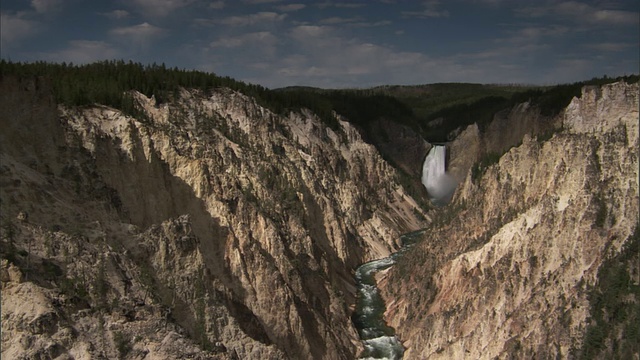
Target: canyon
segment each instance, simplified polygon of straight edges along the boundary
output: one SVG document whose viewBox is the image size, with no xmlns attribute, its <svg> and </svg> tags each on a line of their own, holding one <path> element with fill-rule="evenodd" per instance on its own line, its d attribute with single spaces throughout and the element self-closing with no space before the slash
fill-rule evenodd
<svg viewBox="0 0 640 360">
<path fill-rule="evenodd" d="M 592 317 L 589 301 L 597 284 L 598 271 L 603 263 L 619 254 L 625 243 L 637 243 L 638 209 L 638 85 L 620 82 L 600 87 L 584 87 L 581 96 L 573 99 L 563 112 L 545 122 L 555 124 L 555 131 L 549 135 L 540 133 L 534 128 L 524 132 L 521 141 L 509 135 L 501 145 L 494 142 L 493 147 L 501 146 L 506 152 L 481 168 L 470 166 L 486 157 L 493 124 L 482 134 L 474 123 L 452 142 L 451 171 L 461 181 L 451 202 L 435 216 L 421 243 L 398 262 L 381 281 L 382 292 L 387 302 L 386 318 L 404 342 L 407 359 L 587 358 L 580 350 Z M 627 356 L 638 356 L 637 320 L 639 273 L 636 266 L 640 261 L 636 246 L 622 270 L 630 280 L 622 285 L 632 291 L 621 305 L 628 308 L 629 332 L 616 331 L 606 343 L 598 344 L 604 351 L 611 351 L 615 344 L 627 340 L 631 349 Z M 540 116 L 538 110 L 532 109 L 525 118 Z"/>
<path fill-rule="evenodd" d="M 139 93 L 133 94 L 144 115 L 135 118 L 101 105 L 71 108 L 54 104 L 45 80 L 2 80 L 2 149 L 3 258 L 2 263 L 2 355 L 8 358 L 210 358 L 350 358 L 363 348 L 350 319 L 355 291 L 352 269 L 362 262 L 382 257 L 397 249 L 399 234 L 425 226 L 427 217 L 396 180 L 397 174 L 348 122 L 340 121 L 340 131 L 334 131 L 309 112 L 290 113 L 287 117 L 278 116 L 256 104 L 252 98 L 224 88 L 209 95 L 183 89 L 174 102 L 161 104 Z"/>
<path fill-rule="evenodd" d="M 366 262 L 387 257 L 402 246 L 401 234 L 426 228 L 420 241 L 375 277 L 387 307 L 385 318 L 405 348 L 404 359 L 573 357 L 581 347 L 590 321 L 589 295 L 602 264 L 623 251 L 638 222 L 638 84 L 617 83 L 587 87 L 557 116 L 545 116 L 535 105 L 523 103 L 496 114 L 489 125 L 461 127 L 447 145 L 447 172 L 457 187 L 448 205 L 424 205 L 426 194 L 408 190 L 407 175 L 419 182 L 423 161 L 432 145 L 406 127 L 386 119 L 375 124 L 389 135 L 384 143 L 372 141 L 346 118 L 334 113 L 337 126 L 330 126 L 307 108 L 277 114 L 239 91 L 221 87 L 208 91 L 180 88 L 169 102 L 132 90 L 138 113 L 133 115 L 105 105 L 69 106 L 55 103 L 47 79 L 6 77 L 0 81 L 0 164 L 2 239 L 2 357 L 18 359 L 43 358 L 70 359 L 118 358 L 131 359 L 197 358 L 202 359 L 354 359 L 366 350 L 351 320 L 356 298 L 355 268 Z M 640 283 L 639 274 L 629 267 L 633 283 Z M 628 303 L 634 306 L 640 299 L 630 297 Z"/>
</svg>

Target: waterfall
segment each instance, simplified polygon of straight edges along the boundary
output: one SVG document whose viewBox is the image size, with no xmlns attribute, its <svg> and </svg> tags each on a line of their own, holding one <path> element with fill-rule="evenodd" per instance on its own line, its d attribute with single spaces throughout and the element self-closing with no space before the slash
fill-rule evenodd
<svg viewBox="0 0 640 360">
<path fill-rule="evenodd" d="M 446 146 L 436 145 L 431 149 L 426 158 L 423 165 L 422 176 L 422 182 L 430 194 L 438 185 L 439 180 L 445 173 L 445 166 Z"/>
<path fill-rule="evenodd" d="M 444 204 L 448 203 L 456 187 L 456 183 L 454 179 L 446 173 L 445 166 L 446 147 L 442 145 L 434 145 L 428 154 L 424 162 L 422 173 L 422 182 L 434 203 Z"/>
</svg>

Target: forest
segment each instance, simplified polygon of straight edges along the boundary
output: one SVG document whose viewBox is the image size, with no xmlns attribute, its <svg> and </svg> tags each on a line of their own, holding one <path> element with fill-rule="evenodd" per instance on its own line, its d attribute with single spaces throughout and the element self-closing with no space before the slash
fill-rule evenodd
<svg viewBox="0 0 640 360">
<path fill-rule="evenodd" d="M 613 78 L 605 76 L 587 81 L 555 86 L 492 85 L 456 83 L 409 86 L 387 86 L 370 89 L 321 89 L 299 86 L 272 90 L 257 84 L 250 84 L 228 77 L 206 72 L 167 67 L 164 63 L 147 65 L 119 60 L 102 61 L 84 65 L 43 62 L 24 63 L 0 60 L 0 78 L 5 76 L 30 77 L 44 77 L 50 82 L 56 102 L 70 106 L 84 106 L 94 104 L 101 104 L 117 108 L 130 115 L 138 115 L 130 90 L 136 90 L 149 97 L 154 96 L 158 103 L 168 102 L 176 96 L 179 88 L 198 89 L 206 94 L 217 88 L 226 87 L 254 98 L 259 104 L 280 115 L 306 108 L 312 111 L 330 127 L 335 130 L 339 128 L 334 112 L 343 116 L 362 129 L 366 135 L 371 129 L 370 125 L 382 117 L 408 126 L 431 142 L 446 142 L 448 134 L 457 128 L 477 122 L 481 127 L 490 121 L 496 112 L 527 100 L 540 107 L 542 114 L 552 116 L 565 107 L 584 85 L 600 85 L 622 80 L 630 83 L 639 81 L 638 75 Z M 442 119 L 441 125 L 435 127 L 427 125 L 435 119 Z"/>
</svg>

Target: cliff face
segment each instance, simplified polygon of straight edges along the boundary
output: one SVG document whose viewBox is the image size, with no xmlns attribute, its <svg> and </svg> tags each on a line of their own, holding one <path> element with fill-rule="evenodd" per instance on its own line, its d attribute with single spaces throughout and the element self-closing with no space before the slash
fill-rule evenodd
<svg viewBox="0 0 640 360">
<path fill-rule="evenodd" d="M 525 102 L 499 112 L 495 114 L 492 121 L 482 129 L 475 123 L 462 130 L 448 145 L 449 158 L 448 171 L 459 182 L 463 182 L 469 170 L 476 164 L 488 156 L 496 157 L 513 147 L 521 144 L 525 135 L 541 137 L 546 137 L 562 127 L 562 116 L 544 116 L 538 107 Z"/>
<path fill-rule="evenodd" d="M 562 129 L 544 142 L 525 134 L 521 145 L 512 148 L 495 163 L 479 173 L 466 172 L 451 204 L 439 210 L 423 242 L 402 258 L 381 283 L 387 302 L 387 318 L 407 347 L 406 358 L 437 359 L 548 358 L 558 355 L 566 359 L 580 349 L 590 317 L 587 295 L 604 260 L 618 253 L 638 224 L 638 84 L 615 83 L 610 85 L 584 88 L 581 98 L 574 98 L 562 116 Z M 466 135 L 467 139 L 477 140 L 478 136 Z"/>
<path fill-rule="evenodd" d="M 175 101 L 161 105 L 143 95 L 135 94 L 141 114 L 133 118 L 108 107 L 57 108 L 48 95 L 45 82 L 4 79 L 1 84 L 2 164 L 2 355 L 11 358 L 49 357 L 98 358 L 172 358 L 188 356 L 222 358 L 352 358 L 361 346 L 350 320 L 350 307 L 354 302 L 352 269 L 360 262 L 385 256 L 396 247 L 399 234 L 425 225 L 417 205 L 406 195 L 394 171 L 348 122 L 340 121 L 340 129 L 333 131 L 310 113 L 292 113 L 287 117 L 276 116 L 244 95 L 223 88 L 206 97 L 197 91 L 182 90 Z"/>
</svg>

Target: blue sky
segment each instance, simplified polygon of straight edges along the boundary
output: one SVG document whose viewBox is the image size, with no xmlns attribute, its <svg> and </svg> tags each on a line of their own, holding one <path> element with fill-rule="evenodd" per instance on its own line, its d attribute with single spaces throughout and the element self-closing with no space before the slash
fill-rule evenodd
<svg viewBox="0 0 640 360">
<path fill-rule="evenodd" d="M 45 60 L 80 64 L 105 59 L 121 59 L 208 71 L 273 88 L 292 85 L 304 85 L 328 88 L 367 87 L 385 84 L 419 84 L 450 82 L 553 84 L 584 80 L 605 74 L 612 76 L 638 73 L 640 58 L 640 0 L 572 1 L 480 0 L 418 1 L 388 0 L 300 1 L 278 0 L 1 0 L 1 58 L 17 61 Z"/>
</svg>

